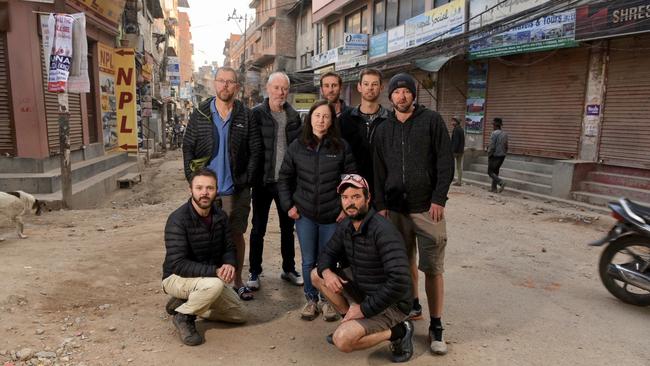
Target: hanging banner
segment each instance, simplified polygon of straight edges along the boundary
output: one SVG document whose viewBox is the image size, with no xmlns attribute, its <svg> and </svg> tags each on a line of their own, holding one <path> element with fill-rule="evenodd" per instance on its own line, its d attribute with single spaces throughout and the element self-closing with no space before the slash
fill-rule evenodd
<svg viewBox="0 0 650 366">
<path fill-rule="evenodd" d="M 370 59 L 371 58 L 381 57 L 386 55 L 388 51 L 388 32 L 384 32 L 379 34 L 372 36 L 370 40 L 370 46 L 368 55 Z"/>
<path fill-rule="evenodd" d="M 104 144 L 105 148 L 110 149 L 114 148 L 117 144 L 117 124 L 115 88 L 115 68 L 113 56 L 114 49 L 98 42 L 98 62 L 99 74 L 100 96 L 100 106 L 103 131 Z"/>
<path fill-rule="evenodd" d="M 576 40 L 586 40 L 646 32 L 650 31 L 650 0 L 610 0 L 597 3 L 587 4 L 576 9 Z"/>
<path fill-rule="evenodd" d="M 405 28 L 403 24 L 394 28 L 388 30 L 388 39 L 387 52 L 390 53 L 403 50 L 405 47 Z"/>
<path fill-rule="evenodd" d="M 415 47 L 432 40 L 437 41 L 458 35 L 464 32 L 463 25 L 465 21 L 465 0 L 454 0 L 444 5 L 438 7 L 405 21 L 405 32 L 406 48 Z"/>
<path fill-rule="evenodd" d="M 117 101 L 118 141 L 118 148 L 123 151 L 136 152 L 138 147 L 137 133 L 136 80 L 135 55 L 134 49 L 128 48 L 121 48 L 115 50 L 114 57 L 116 77 L 115 89 Z"/>
<path fill-rule="evenodd" d="M 172 86 L 180 86 L 180 62 L 178 57 L 168 57 L 167 62 L 166 77 Z"/>
<path fill-rule="evenodd" d="M 71 66 L 73 50 L 72 34 L 74 18 L 71 16 L 63 14 L 49 14 L 48 27 L 49 32 L 47 44 L 48 52 L 44 55 L 49 59 L 48 78 L 48 92 L 61 93 L 65 92 L 67 88 L 67 84 Z"/>
<path fill-rule="evenodd" d="M 483 130 L 485 111 L 485 107 L 487 79 L 487 75 L 488 67 L 487 63 L 471 63 L 468 69 L 468 90 L 466 103 L 465 124 L 465 129 L 467 133 L 476 134 L 482 134 Z"/>
</svg>

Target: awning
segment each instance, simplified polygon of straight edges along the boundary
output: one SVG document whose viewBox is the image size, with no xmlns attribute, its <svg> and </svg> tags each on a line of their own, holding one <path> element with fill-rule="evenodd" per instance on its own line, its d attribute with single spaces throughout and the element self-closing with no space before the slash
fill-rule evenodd
<svg viewBox="0 0 650 366">
<path fill-rule="evenodd" d="M 432 72 L 438 72 L 444 65 L 448 61 L 452 58 L 457 56 L 455 53 L 450 55 L 438 55 L 428 58 L 415 60 L 415 65 L 419 68 L 425 71 Z"/>
</svg>

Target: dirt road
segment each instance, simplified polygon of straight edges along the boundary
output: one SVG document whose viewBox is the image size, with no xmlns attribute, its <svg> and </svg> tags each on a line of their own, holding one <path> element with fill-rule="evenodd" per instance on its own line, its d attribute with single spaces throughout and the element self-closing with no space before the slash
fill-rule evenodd
<svg viewBox="0 0 650 366">
<path fill-rule="evenodd" d="M 199 330 L 205 333 L 206 343 L 196 348 L 182 346 L 164 309 L 167 298 L 160 290 L 161 264 L 164 256 L 163 229 L 168 214 L 188 198 L 179 153 L 172 153 L 155 162 L 145 171 L 143 183 L 109 197 L 102 209 L 50 212 L 40 217 L 27 217 L 26 240 L 18 240 L 10 227 L 1 227 L 0 234 L 8 239 L 0 244 L 0 363 L 9 364 L 110 365 L 280 365 L 389 364 L 386 345 L 351 354 L 339 353 L 323 339 L 336 325 L 322 321 L 304 322 L 297 316 L 303 301 L 302 290 L 280 281 L 277 222 L 270 223 L 261 291 L 246 305 L 252 316 L 244 327 L 200 322 Z M 507 194 L 496 196 L 474 186 L 453 187 L 447 209 L 449 238 L 446 262 L 446 307 L 444 318 L 450 353 L 442 358 L 430 355 L 426 342 L 427 321 L 416 321 L 415 353 L 411 365 L 649 365 L 650 356 L 650 308 L 637 308 L 621 303 L 609 295 L 599 282 L 596 265 L 600 249 L 588 248 L 584 243 L 600 236 L 611 222 L 608 217 Z M 31 360 L 13 362 L 16 356 Z"/>
</svg>

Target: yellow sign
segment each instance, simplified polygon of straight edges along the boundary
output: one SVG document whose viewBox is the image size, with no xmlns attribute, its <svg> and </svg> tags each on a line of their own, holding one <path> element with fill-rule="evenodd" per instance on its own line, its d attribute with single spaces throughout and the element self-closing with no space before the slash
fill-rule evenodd
<svg viewBox="0 0 650 366">
<path fill-rule="evenodd" d="M 112 25 L 117 27 L 120 23 L 121 18 L 126 0 L 73 0 L 73 2 L 88 10 L 99 18 L 108 22 Z"/>
<path fill-rule="evenodd" d="M 115 93 L 117 104 L 117 126 L 118 144 L 117 148 L 122 151 L 137 151 L 138 146 L 137 135 L 136 93 L 136 82 L 135 51 L 131 48 L 121 48 L 115 50 L 114 57 L 114 62 L 116 71 L 115 80 Z"/>
<path fill-rule="evenodd" d="M 110 74 L 114 74 L 114 69 L 115 69 L 113 61 L 113 57 L 114 49 L 102 43 L 98 43 L 98 50 L 99 58 L 98 62 L 99 70 L 106 73 Z"/>
<path fill-rule="evenodd" d="M 298 110 L 306 110 L 310 109 L 318 97 L 316 94 L 308 93 L 295 93 L 294 98 L 293 107 Z"/>
</svg>

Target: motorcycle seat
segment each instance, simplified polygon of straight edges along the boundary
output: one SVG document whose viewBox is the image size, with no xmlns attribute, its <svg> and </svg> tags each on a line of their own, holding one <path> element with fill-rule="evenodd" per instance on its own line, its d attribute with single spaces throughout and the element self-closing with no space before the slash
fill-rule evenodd
<svg viewBox="0 0 650 366">
<path fill-rule="evenodd" d="M 639 204 L 632 201 L 628 200 L 629 206 L 635 213 L 643 218 L 646 222 L 646 223 L 650 224 L 650 207 L 647 207 Z"/>
</svg>

